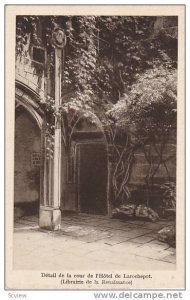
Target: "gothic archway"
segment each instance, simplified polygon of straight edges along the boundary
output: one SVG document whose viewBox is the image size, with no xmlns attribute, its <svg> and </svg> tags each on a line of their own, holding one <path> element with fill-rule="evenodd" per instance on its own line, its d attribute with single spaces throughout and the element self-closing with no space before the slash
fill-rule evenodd
<svg viewBox="0 0 190 300">
<path fill-rule="evenodd" d="M 15 102 L 15 145 L 14 168 L 14 197 L 15 217 L 26 215 L 37 214 L 39 210 L 40 199 L 41 171 L 41 131 L 43 123 L 43 111 L 39 108 L 39 96 L 22 84 L 16 83 Z"/>
<path fill-rule="evenodd" d="M 61 209 L 64 211 L 74 211 L 95 214 L 108 214 L 109 210 L 108 187 L 109 178 L 108 163 L 108 147 L 103 127 L 101 122 L 95 114 L 89 112 L 89 119 L 81 111 L 78 118 L 71 127 L 71 133 L 69 136 L 69 151 L 64 151 L 64 145 L 62 148 L 62 178 Z"/>
</svg>

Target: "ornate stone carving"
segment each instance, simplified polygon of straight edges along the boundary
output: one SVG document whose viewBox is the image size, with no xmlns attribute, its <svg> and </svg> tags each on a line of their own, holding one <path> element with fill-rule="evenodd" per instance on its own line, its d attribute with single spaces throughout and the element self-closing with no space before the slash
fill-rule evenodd
<svg viewBox="0 0 190 300">
<path fill-rule="evenodd" d="M 58 27 L 56 28 L 55 28 L 52 34 L 52 42 L 54 45 L 56 47 L 61 49 L 65 47 L 66 43 L 66 36 L 64 30 Z"/>
</svg>

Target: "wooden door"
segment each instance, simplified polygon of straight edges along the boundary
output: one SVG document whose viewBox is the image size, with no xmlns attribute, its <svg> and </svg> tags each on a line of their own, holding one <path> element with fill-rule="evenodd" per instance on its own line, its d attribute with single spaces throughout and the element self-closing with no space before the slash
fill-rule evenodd
<svg viewBox="0 0 190 300">
<path fill-rule="evenodd" d="M 80 211 L 85 213 L 100 214 L 107 214 L 107 196 L 106 198 L 107 192 L 107 154 L 105 144 L 101 142 L 97 143 L 88 143 L 80 144 L 79 149 L 79 155 L 78 160 L 79 158 L 78 175 L 78 193 L 79 207 Z"/>
</svg>

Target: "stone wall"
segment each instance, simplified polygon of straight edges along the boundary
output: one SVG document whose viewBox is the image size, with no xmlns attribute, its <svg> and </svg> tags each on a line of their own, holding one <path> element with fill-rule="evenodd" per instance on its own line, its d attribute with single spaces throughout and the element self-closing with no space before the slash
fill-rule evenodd
<svg viewBox="0 0 190 300">
<path fill-rule="evenodd" d="M 176 143 L 175 139 L 173 139 L 169 141 L 165 147 L 165 150 L 163 154 L 163 160 L 166 162 L 160 164 L 153 178 L 153 181 L 150 180 L 149 182 L 151 189 L 151 195 L 147 188 L 146 179 L 147 174 L 148 176 L 150 166 L 143 152 L 139 150 L 135 152 L 133 164 L 131 169 L 131 173 L 130 177 L 129 186 L 131 193 L 132 198 L 135 202 L 139 203 L 143 203 L 147 204 L 150 200 L 149 205 L 155 208 L 161 203 L 162 199 L 162 193 L 159 186 L 170 181 L 175 182 L 176 180 Z M 151 172 L 154 172 L 158 165 L 159 159 L 158 161 L 158 156 L 155 152 L 155 156 L 153 155 L 154 162 L 152 166 Z"/>
<path fill-rule="evenodd" d="M 37 93 L 43 98 L 44 93 L 45 89 L 45 80 L 44 73 L 43 71 L 42 70 L 40 75 L 39 74 L 36 69 L 37 63 L 36 65 L 33 61 L 33 64 L 30 57 L 26 57 L 22 56 L 23 57 L 17 57 L 16 62 L 16 70 L 15 68 L 16 73 L 15 78 L 16 76 L 16 80 L 22 83 Z M 43 70 L 43 66 L 41 66 L 41 71 L 42 69 Z"/>
<path fill-rule="evenodd" d="M 171 179 L 175 180 L 176 176 L 176 144 L 171 142 L 167 144 L 166 148 L 163 155 L 163 159 L 166 160 L 166 167 L 165 167 L 163 163 L 161 163 L 155 175 L 155 183 L 161 183 L 168 179 L 168 173 L 169 173 Z M 130 183 L 136 185 L 145 183 L 145 176 L 147 175 L 148 171 L 149 165 L 142 151 L 136 151 L 134 157 L 134 161 L 131 172 L 131 178 Z M 153 169 L 155 169 L 158 163 L 158 158 L 155 152 L 155 161 L 153 165 Z M 167 166 L 168 172 L 167 174 L 167 172 L 166 168 Z"/>
</svg>

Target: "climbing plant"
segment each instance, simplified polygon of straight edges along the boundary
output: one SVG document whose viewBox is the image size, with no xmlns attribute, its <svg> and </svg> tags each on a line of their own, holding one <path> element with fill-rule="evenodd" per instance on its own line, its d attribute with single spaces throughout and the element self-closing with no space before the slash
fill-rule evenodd
<svg viewBox="0 0 190 300">
<path fill-rule="evenodd" d="M 173 157 L 168 156 L 164 157 L 165 148 L 172 135 L 175 139 L 177 122 L 177 74 L 176 70 L 162 67 L 156 67 L 148 70 L 146 72 L 139 76 L 136 82 L 131 87 L 129 94 L 125 95 L 111 110 L 107 112 L 108 116 L 129 133 L 131 137 L 131 146 L 133 149 L 140 148 L 143 152 L 149 167 L 145 179 L 149 194 L 147 201 L 148 205 L 151 197 L 151 191 L 154 184 L 154 178 L 160 167 L 160 166 L 164 166 L 169 181 L 171 179 L 169 171 L 166 163 Z"/>
<path fill-rule="evenodd" d="M 163 151 L 168 135 L 176 120 L 176 80 L 174 80 L 175 69 L 177 65 L 177 35 L 165 29 L 160 28 L 155 30 L 156 17 L 130 16 L 17 16 L 16 23 L 16 56 L 27 56 L 25 47 L 27 43 L 45 47 L 47 52 L 47 58 L 44 70 L 54 83 L 54 48 L 51 41 L 52 29 L 58 26 L 64 29 L 67 37 L 67 44 L 65 50 L 62 86 L 62 104 L 59 111 L 55 111 L 54 98 L 54 86 L 52 85 L 46 99 L 42 99 L 41 105 L 46 112 L 47 129 L 50 135 L 49 142 L 49 156 L 52 157 L 53 134 L 56 115 L 60 121 L 62 128 L 62 134 L 65 150 L 69 151 L 73 133 L 80 119 L 85 119 L 92 123 L 98 123 L 106 135 L 109 152 L 109 157 L 112 168 L 111 181 L 115 203 L 129 199 L 130 195 L 128 184 L 134 149 L 141 146 L 150 165 L 150 169 L 147 179 L 149 183 L 156 170 L 152 171 L 152 155 L 146 156 L 151 153 L 153 147 L 158 152 L 159 158 L 158 168 L 160 164 L 166 165 L 163 159 Z M 138 143 L 133 144 L 131 126 L 135 127 Z M 162 135 L 161 148 L 156 148 L 157 140 Z"/>
<path fill-rule="evenodd" d="M 38 45 L 43 45 L 46 47 L 48 56 L 48 63 L 53 69 L 54 65 L 53 48 L 51 41 L 51 34 L 54 27 L 59 26 L 65 29 L 67 37 L 67 45 L 65 51 L 65 62 L 63 74 L 63 97 L 70 92 L 79 92 L 82 102 L 91 104 L 101 102 L 116 102 L 131 85 L 135 81 L 137 76 L 154 65 L 166 64 L 175 65 L 177 59 L 176 46 L 177 36 L 173 36 L 167 32 L 161 30 L 155 33 L 154 26 L 156 17 L 129 16 L 17 16 L 16 37 L 16 53 L 21 55 L 28 40 L 33 44 Z M 170 47 L 171 38 L 173 42 Z"/>
</svg>

